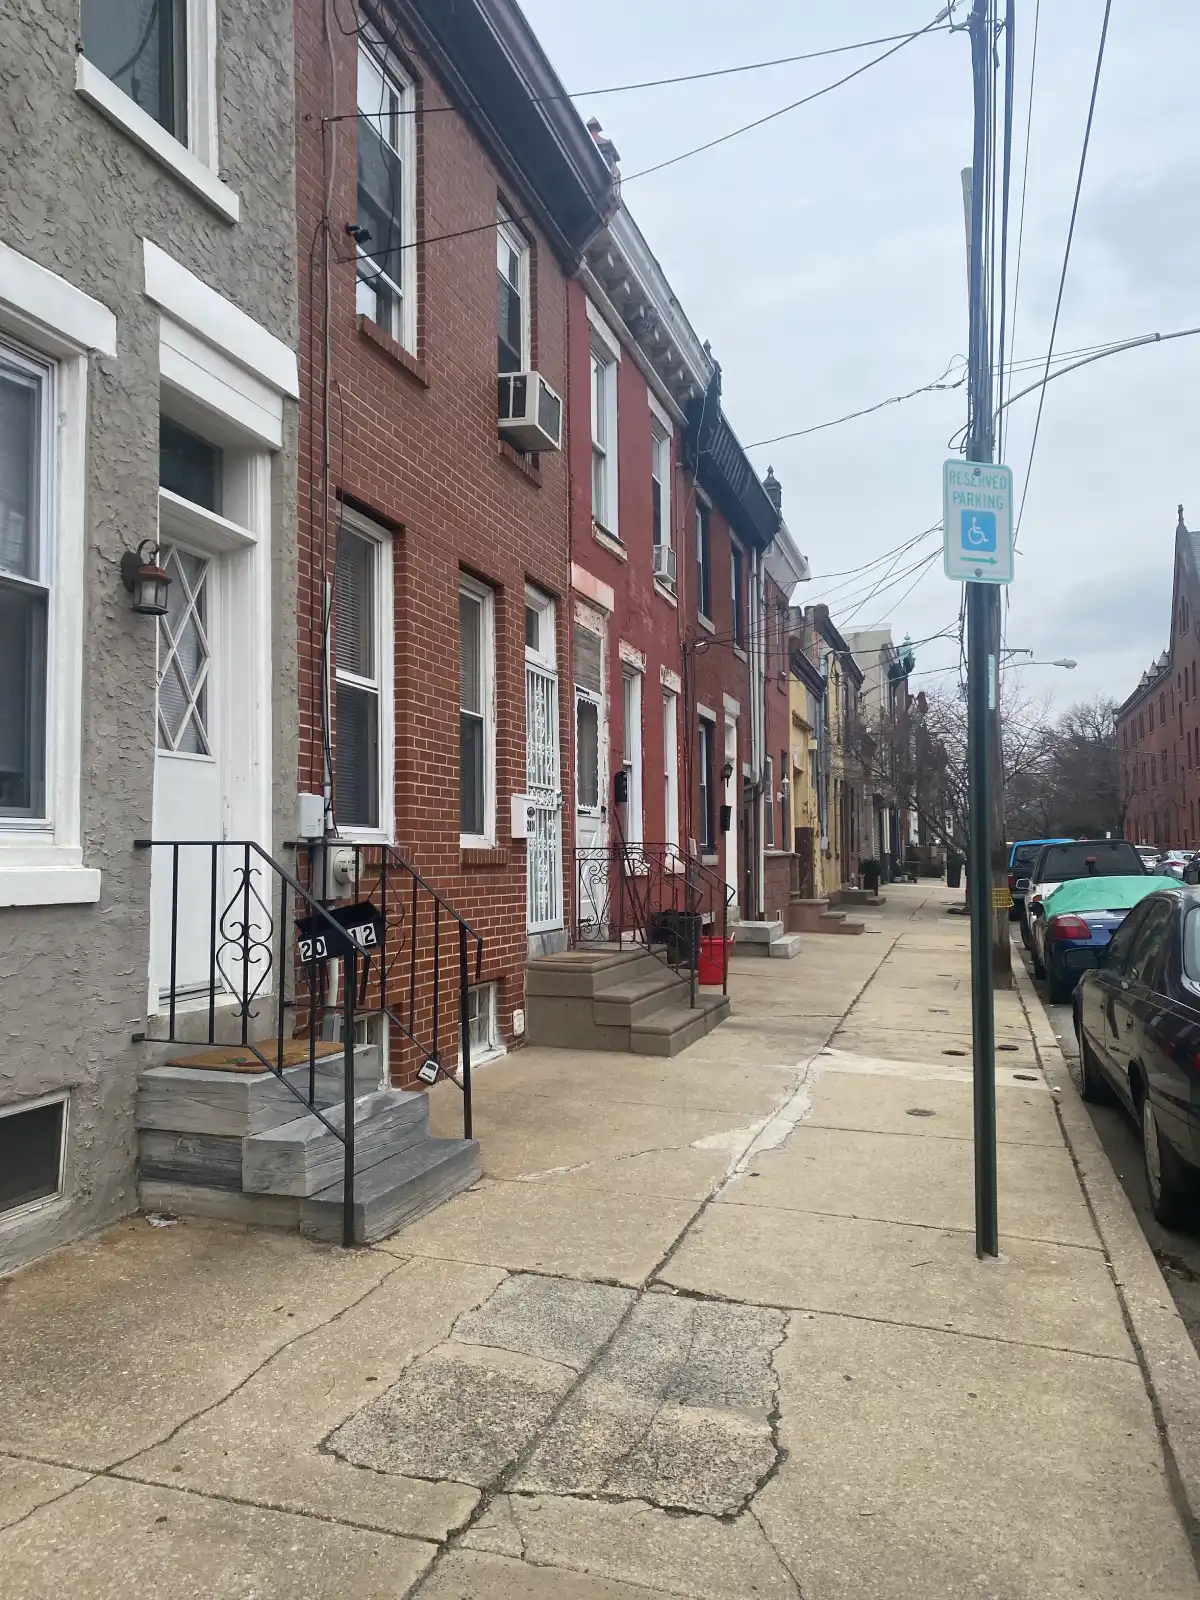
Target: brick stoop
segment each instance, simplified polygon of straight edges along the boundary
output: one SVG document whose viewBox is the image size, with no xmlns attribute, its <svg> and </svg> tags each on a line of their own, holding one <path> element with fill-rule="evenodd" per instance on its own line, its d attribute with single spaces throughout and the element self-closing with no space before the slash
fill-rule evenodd
<svg viewBox="0 0 1200 1600">
<path fill-rule="evenodd" d="M 866 925 L 860 920 L 847 918 L 844 912 L 828 910 L 829 902 L 825 899 L 809 899 L 794 895 L 788 909 L 788 927 L 790 931 L 850 935 L 863 934 Z"/>
</svg>

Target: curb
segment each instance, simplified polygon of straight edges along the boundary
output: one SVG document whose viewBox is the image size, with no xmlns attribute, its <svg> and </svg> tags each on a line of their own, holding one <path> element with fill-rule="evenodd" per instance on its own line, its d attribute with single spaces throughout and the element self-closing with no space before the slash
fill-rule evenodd
<svg viewBox="0 0 1200 1600">
<path fill-rule="evenodd" d="M 1060 1125 L 1103 1247 L 1156 1415 L 1170 1482 L 1196 1558 L 1200 1566 L 1200 1361 L 1132 1207 L 1108 1159 L 1072 1077 L 1052 1025 L 1021 959 L 1013 960 L 1013 973 L 1041 1066 L 1054 1095 Z"/>
</svg>

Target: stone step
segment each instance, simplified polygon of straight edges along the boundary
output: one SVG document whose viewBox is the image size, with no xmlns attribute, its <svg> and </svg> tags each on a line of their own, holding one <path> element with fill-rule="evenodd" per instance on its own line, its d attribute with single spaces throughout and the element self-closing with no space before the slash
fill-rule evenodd
<svg viewBox="0 0 1200 1600">
<path fill-rule="evenodd" d="M 311 1196 L 337 1182 L 344 1168 L 344 1142 L 315 1116 L 307 1115 L 247 1138 L 242 1145 L 241 1187 L 248 1193 Z M 428 1101 L 424 1094 L 389 1089 L 359 1098 L 355 1103 L 355 1170 L 362 1172 L 428 1137 Z M 327 1119 L 337 1129 L 344 1127 L 344 1105 L 328 1108 Z"/>
<path fill-rule="evenodd" d="M 306 1061 L 285 1069 L 284 1075 L 297 1093 L 291 1092 L 273 1072 L 172 1064 L 147 1068 L 139 1075 L 135 1120 L 138 1129 L 213 1135 L 240 1140 L 292 1120 L 303 1111 L 309 1085 L 309 1069 Z M 340 1045 L 321 1044 L 326 1053 L 316 1062 L 315 1099 L 321 1108 L 342 1103 L 344 1091 L 344 1060 Z M 372 1093 L 380 1087 L 382 1064 L 378 1047 L 358 1046 L 355 1051 L 355 1096 Z"/>
<path fill-rule="evenodd" d="M 763 920 L 759 921 L 742 921 L 730 923 L 729 934 L 735 939 L 734 950 L 738 950 L 738 946 L 757 945 L 768 945 L 774 940 L 782 936 L 785 931 L 782 920 Z"/>
<path fill-rule="evenodd" d="M 790 933 L 783 935 L 768 946 L 768 954 L 773 959 L 792 959 L 799 955 L 801 947 L 801 941 L 798 935 Z"/>
<path fill-rule="evenodd" d="M 584 997 L 591 998 L 616 985 L 633 981 L 663 966 L 657 957 L 641 949 L 624 950 L 572 951 L 553 956 L 535 958 L 526 964 L 525 996 Z"/>
<path fill-rule="evenodd" d="M 862 935 L 865 931 L 865 923 L 860 920 L 848 918 L 842 913 L 824 913 L 819 920 L 819 926 L 815 931 L 832 934 L 847 935 Z"/>
<path fill-rule="evenodd" d="M 593 1017 L 596 1024 L 630 1026 L 643 1020 L 665 1007 L 686 998 L 689 990 L 688 980 L 660 965 L 657 973 L 648 973 L 643 977 L 605 989 L 592 1000 Z"/>
<path fill-rule="evenodd" d="M 695 1009 L 687 1005 L 666 1007 L 645 1021 L 631 1027 L 629 1048 L 633 1053 L 669 1057 L 676 1055 L 711 1031 L 730 1015 L 730 1004 L 727 995 L 705 992 L 698 995 Z"/>
<path fill-rule="evenodd" d="M 372 1243 L 388 1237 L 468 1187 L 479 1178 L 482 1166 L 478 1141 L 428 1139 L 355 1175 L 354 1236 L 358 1244 Z M 299 1202 L 299 1230 L 308 1237 L 336 1242 L 343 1238 L 342 1184 L 340 1180 L 326 1189 Z"/>
</svg>

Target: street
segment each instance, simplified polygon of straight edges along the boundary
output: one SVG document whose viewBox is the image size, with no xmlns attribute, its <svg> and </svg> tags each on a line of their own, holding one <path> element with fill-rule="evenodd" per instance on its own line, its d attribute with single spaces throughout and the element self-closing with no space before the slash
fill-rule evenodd
<svg viewBox="0 0 1200 1600">
<path fill-rule="evenodd" d="M 1169 1232 L 1156 1221 L 1150 1208 L 1139 1134 L 1132 1120 L 1117 1105 L 1087 1105 L 1088 1113 L 1157 1260 L 1181 1317 L 1193 1340 L 1200 1348 L 1200 1222 L 1193 1220 L 1186 1231 Z M 1022 960 L 1048 1013 L 1077 1087 L 1079 1082 L 1079 1057 L 1070 1004 L 1051 1005 L 1047 999 L 1045 982 L 1033 978 L 1031 963 L 1014 927 L 1013 958 Z"/>
<path fill-rule="evenodd" d="M 131 1218 L 0 1283 L 0 1562 L 6 1596 L 43 1600 L 62 1594 L 229 1599 L 634 1600 L 653 1594 L 701 1600 L 965 1600 L 1198 1600 L 1200 1588 L 1137 1347 L 1020 995 L 997 995 L 1001 1259 L 981 1262 L 974 1254 L 968 931 L 942 884 L 891 885 L 858 938 L 806 935 L 795 961 L 734 960 L 731 1020 L 672 1060 L 529 1047 L 479 1072 L 475 1101 L 485 1174 L 470 1190 L 376 1247 L 344 1252 L 283 1234 L 200 1221 Z M 433 1093 L 434 1121 L 448 1128 L 457 1109 L 444 1085 Z"/>
</svg>

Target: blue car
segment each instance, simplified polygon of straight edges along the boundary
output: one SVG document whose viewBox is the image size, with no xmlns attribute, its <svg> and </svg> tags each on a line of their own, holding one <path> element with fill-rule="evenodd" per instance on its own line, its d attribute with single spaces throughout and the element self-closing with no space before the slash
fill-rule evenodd
<svg viewBox="0 0 1200 1600">
<path fill-rule="evenodd" d="M 1022 912 L 1031 869 L 1041 847 L 1046 844 L 1070 843 L 1067 838 L 1019 840 L 1011 846 L 1008 870 L 1008 883 L 1012 901 L 1009 913 L 1010 921 L 1022 921 L 1022 939 L 1027 944 L 1025 921 Z"/>
<path fill-rule="evenodd" d="M 1102 954 L 1134 905 L 1165 886 L 1164 879 L 1156 875 L 1083 878 L 1065 883 L 1044 901 L 1044 916 L 1038 918 L 1034 930 L 1033 961 L 1035 975 L 1046 979 L 1048 999 L 1053 1005 L 1069 1002 L 1083 971 L 1102 965 Z"/>
</svg>

